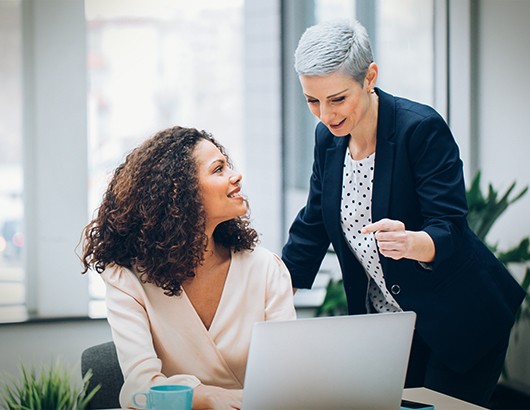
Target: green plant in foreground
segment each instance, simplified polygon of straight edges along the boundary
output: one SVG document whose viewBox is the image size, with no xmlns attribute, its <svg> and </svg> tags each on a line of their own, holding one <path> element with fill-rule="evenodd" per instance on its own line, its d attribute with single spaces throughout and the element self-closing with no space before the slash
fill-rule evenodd
<svg viewBox="0 0 530 410">
<path fill-rule="evenodd" d="M 21 376 L 17 379 L 12 379 L 8 382 L 3 384 L 0 394 L 0 406 L 8 410 L 62 410 L 85 409 L 91 399 L 102 386 L 96 386 L 92 391 L 88 392 L 88 383 L 92 375 L 91 371 L 87 372 L 80 386 L 75 386 L 72 370 L 64 367 L 58 360 L 50 366 L 42 365 L 39 371 L 21 365 Z"/>
</svg>

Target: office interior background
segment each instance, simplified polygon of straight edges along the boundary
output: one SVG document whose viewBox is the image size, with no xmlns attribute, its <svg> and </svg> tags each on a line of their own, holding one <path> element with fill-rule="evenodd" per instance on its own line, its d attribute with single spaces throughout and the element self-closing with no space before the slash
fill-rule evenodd
<svg viewBox="0 0 530 410">
<path fill-rule="evenodd" d="M 347 17 L 357 18 L 368 28 L 380 72 L 378 84 L 385 91 L 433 105 L 447 120 L 461 149 L 467 184 L 480 169 L 484 190 L 489 182 L 501 191 L 516 180 L 518 189 L 530 184 L 528 127 L 530 84 L 529 70 L 530 0 L 195 0 L 0 0 L 0 372 L 17 373 L 20 363 L 37 364 L 59 356 L 66 362 L 78 366 L 82 349 L 112 339 L 105 317 L 104 288 L 96 274 L 81 275 L 78 246 L 83 228 L 94 213 L 111 172 L 132 148 L 159 130 L 178 124 L 211 131 L 225 146 L 243 176 L 243 187 L 250 200 L 252 222 L 260 233 L 262 244 L 279 254 L 291 220 L 305 201 L 312 158 L 314 118 L 310 116 L 292 65 L 292 55 L 303 29 L 317 22 Z M 530 234 L 530 195 L 526 195 L 504 214 L 488 236 L 489 242 L 508 249 Z M 527 321 L 521 325 L 509 351 L 510 378 L 505 382 L 530 395 L 530 327 Z M 511 271 L 521 280 L 525 266 L 512 266 Z"/>
</svg>

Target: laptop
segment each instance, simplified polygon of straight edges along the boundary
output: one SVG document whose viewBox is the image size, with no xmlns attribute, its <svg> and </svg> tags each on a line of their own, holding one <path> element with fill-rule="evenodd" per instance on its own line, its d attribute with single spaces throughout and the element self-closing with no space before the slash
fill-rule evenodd
<svg viewBox="0 0 530 410">
<path fill-rule="evenodd" d="M 249 350 L 243 394 L 242 410 L 336 410 L 340 409 L 385 410 L 400 409 L 401 401 L 416 317 L 415 312 L 401 312 L 360 315 L 310 318 L 284 321 L 257 322 L 254 326 Z"/>
</svg>

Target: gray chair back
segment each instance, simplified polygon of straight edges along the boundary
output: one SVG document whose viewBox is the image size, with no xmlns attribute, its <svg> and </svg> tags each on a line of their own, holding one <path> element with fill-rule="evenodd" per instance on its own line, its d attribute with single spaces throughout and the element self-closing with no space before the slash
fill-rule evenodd
<svg viewBox="0 0 530 410">
<path fill-rule="evenodd" d="M 100 383 L 101 387 L 91 400 L 88 406 L 89 409 L 103 409 L 120 408 L 119 399 L 119 393 L 124 382 L 123 375 L 120 368 L 114 343 L 112 341 L 90 347 L 84 350 L 81 357 L 81 371 L 83 378 L 88 370 L 92 369 L 93 374 L 89 382 L 88 391 L 89 392 Z"/>
</svg>

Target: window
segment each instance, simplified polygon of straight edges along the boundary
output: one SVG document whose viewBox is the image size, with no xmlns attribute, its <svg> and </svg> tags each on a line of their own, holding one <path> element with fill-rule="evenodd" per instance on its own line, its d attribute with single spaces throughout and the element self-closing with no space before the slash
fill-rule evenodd
<svg viewBox="0 0 530 410">
<path fill-rule="evenodd" d="M 0 59 L 0 270 L 0 321 L 22 321 L 27 319 L 89 315 L 93 317 L 104 315 L 102 282 L 96 273 L 88 279 L 81 275 L 78 243 L 82 229 L 93 215 L 111 172 L 134 146 L 161 129 L 175 125 L 192 126 L 212 132 L 227 148 L 239 167 L 244 168 L 242 140 L 243 128 L 243 0 L 205 0 L 196 5 L 186 1 L 168 0 L 145 1 L 87 0 L 57 0 L 53 2 L 2 0 L 0 4 L 0 45 L 4 58 Z"/>
<path fill-rule="evenodd" d="M 0 47 L 2 54 L 0 61 L 0 116 L 0 183 L 0 321 L 17 320 L 24 319 L 26 315 L 25 302 L 24 246 L 23 223 L 23 156 L 22 133 L 22 65 L 21 49 L 20 0 L 5 0 L 0 3 Z"/>
<path fill-rule="evenodd" d="M 104 0 L 86 0 L 89 84 L 88 96 L 89 148 L 89 217 L 93 216 L 108 182 L 109 175 L 129 151 L 157 131 L 175 125 L 189 126 L 209 131 L 225 145 L 238 168 L 244 168 L 243 148 L 243 0 L 215 0 L 196 2 L 167 0 L 124 2 Z M 91 301 L 89 315 L 95 317 L 104 315 L 104 286 L 96 273 L 91 272 L 90 285 Z"/>
<path fill-rule="evenodd" d="M 403 0 L 398 2 L 391 0 L 377 0 L 375 14 L 375 42 L 374 47 L 375 59 L 379 67 L 379 76 L 378 83 L 381 88 L 392 94 L 425 103 L 432 106 L 434 102 L 434 18 L 433 14 L 434 8 L 433 0 Z"/>
<path fill-rule="evenodd" d="M 89 280 L 79 274 L 81 267 L 74 251 L 83 225 L 93 216 L 111 172 L 132 148 L 160 129 L 178 124 L 206 129 L 226 145 L 238 168 L 254 177 L 253 186 L 267 178 L 276 189 L 274 197 L 279 198 L 282 183 L 287 204 L 267 218 L 269 188 L 253 198 L 256 222 L 277 226 L 289 223 L 306 198 L 312 154 L 314 119 L 308 111 L 292 67 L 292 52 L 303 29 L 316 21 L 356 14 L 373 31 L 375 55 L 382 69 L 380 86 L 390 92 L 429 102 L 432 64 L 432 22 L 420 13 L 432 13 L 432 0 L 406 0 L 397 12 L 392 0 L 331 0 L 264 2 L 237 0 L 204 0 L 195 3 L 182 0 L 57 0 L 53 2 L 6 0 L 0 1 L 0 45 L 6 58 L 0 59 L 0 146 L 0 229 L 9 218 L 16 232 L 8 245 L 7 234 L 0 236 L 0 321 L 33 317 L 85 316 L 91 293 L 90 316 L 104 315 L 103 288 L 97 273 Z M 278 165 L 264 177 L 260 157 L 261 150 L 272 148 L 284 165 L 282 182 Z M 278 69 L 279 18 L 282 24 L 284 66 L 281 76 Z M 284 88 L 283 107 L 278 105 L 280 77 Z M 388 47 L 407 50 L 407 58 L 393 52 Z M 421 34 L 405 31 L 411 24 L 421 28 Z M 279 116 L 283 114 L 284 132 L 281 138 Z M 273 129 L 259 126 L 264 117 Z M 425 56 L 421 71 L 414 63 Z M 421 26 L 408 19 L 423 17 Z M 286 231 L 285 227 L 274 230 L 279 236 Z M 390 72 L 387 67 L 399 67 L 399 72 Z M 255 65 L 249 77 L 248 65 Z M 282 157 L 279 143 L 284 143 Z"/>
<path fill-rule="evenodd" d="M 298 211 L 304 204 L 306 199 L 313 156 L 314 130 L 317 120 L 309 114 L 297 78 L 293 75 L 292 58 L 299 37 L 307 27 L 319 22 L 345 18 L 357 18 L 366 28 L 370 37 L 375 60 L 379 67 L 378 86 L 390 93 L 419 101 L 431 105 L 435 105 L 434 54 L 435 37 L 434 16 L 434 0 L 402 0 L 398 2 L 391 0 L 315 0 L 313 9 L 307 9 L 309 2 L 303 5 L 295 1 L 291 3 L 295 6 L 286 10 L 290 14 L 284 17 L 284 24 L 299 28 L 296 33 L 285 30 L 290 35 L 284 36 L 285 48 L 284 82 L 285 106 L 284 131 L 285 162 L 284 166 L 286 206 L 284 224 L 287 228 Z"/>
</svg>

